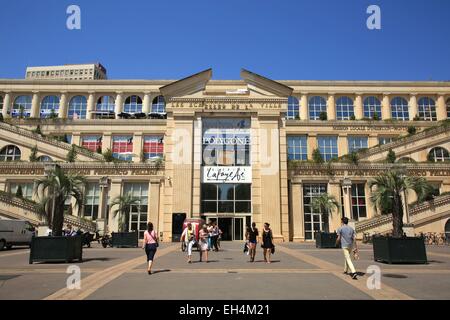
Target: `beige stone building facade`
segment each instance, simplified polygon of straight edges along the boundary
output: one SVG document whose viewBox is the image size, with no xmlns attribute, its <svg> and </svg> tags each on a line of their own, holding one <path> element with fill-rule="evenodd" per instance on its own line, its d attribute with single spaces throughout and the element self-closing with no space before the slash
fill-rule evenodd
<svg viewBox="0 0 450 320">
<path fill-rule="evenodd" d="M 34 180 L 45 175 L 47 164 L 58 162 L 66 171 L 82 174 L 88 178 L 83 208 L 74 208 L 72 214 L 95 222 L 99 230 L 117 231 L 118 222 L 109 203 L 119 195 L 130 193 L 139 199 L 139 204 L 130 210 L 127 228 L 142 233 L 148 220 L 154 222 L 164 242 L 176 240 L 181 232 L 181 223 L 186 218 L 201 218 L 218 221 L 226 240 L 243 240 L 245 226 L 254 221 L 260 228 L 264 222 L 269 222 L 278 241 L 311 241 L 316 230 L 336 230 L 343 215 L 355 222 L 358 233 L 389 232 L 389 217 L 379 215 L 370 204 L 371 191 L 367 182 L 379 173 L 400 166 L 410 175 L 424 176 L 435 185 L 435 200 L 424 204 L 415 204 L 415 194 L 409 194 L 404 221 L 414 225 L 413 232 L 444 232 L 449 229 L 450 205 L 450 130 L 447 121 L 450 117 L 450 82 L 314 81 L 274 81 L 242 69 L 240 80 L 211 80 L 212 70 L 207 70 L 178 81 L 136 80 L 57 81 L 0 79 L 0 105 L 4 122 L 0 123 L 0 189 L 5 194 L 15 194 L 20 184 L 25 197 L 35 201 Z M 322 193 L 330 193 L 340 202 L 339 208 L 329 215 L 317 212 L 311 206 L 312 199 Z M 32 208 L 19 205 L 5 196 L 0 197 L 0 215 L 15 218 L 25 217 Z M 72 145 L 78 146 L 77 162 L 66 163 L 66 156 Z M 398 162 L 393 164 L 384 163 L 389 149 L 396 153 Z M 358 163 L 347 162 L 343 156 L 358 151 Z M 119 163 L 106 162 L 102 154 L 110 150 Z M 319 164 L 312 162 L 317 149 L 326 162 Z M 28 161 L 33 153 L 39 161 Z M 38 223 L 36 218 L 29 213 L 29 220 Z"/>
</svg>

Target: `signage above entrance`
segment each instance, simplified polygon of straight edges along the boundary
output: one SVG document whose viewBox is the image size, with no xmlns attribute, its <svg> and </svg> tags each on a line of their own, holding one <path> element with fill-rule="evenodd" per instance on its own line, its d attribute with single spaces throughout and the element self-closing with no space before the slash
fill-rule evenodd
<svg viewBox="0 0 450 320">
<path fill-rule="evenodd" d="M 252 171 L 251 167 L 230 167 L 208 166 L 204 166 L 202 174 L 202 183 L 252 183 Z"/>
</svg>

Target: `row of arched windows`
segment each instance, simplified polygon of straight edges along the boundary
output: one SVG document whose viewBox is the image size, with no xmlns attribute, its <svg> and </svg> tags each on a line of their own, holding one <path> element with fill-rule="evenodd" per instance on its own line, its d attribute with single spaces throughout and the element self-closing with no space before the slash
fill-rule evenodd
<svg viewBox="0 0 450 320">
<path fill-rule="evenodd" d="M 80 95 L 71 98 L 68 105 L 68 118 L 79 119 L 86 119 L 87 113 L 87 97 Z M 32 96 L 28 95 L 23 95 L 15 98 L 11 112 L 12 118 L 22 117 L 26 118 L 31 116 L 32 102 Z M 47 118 L 53 115 L 58 116 L 60 105 L 60 97 L 52 95 L 43 97 L 40 108 L 40 118 Z M 141 97 L 133 95 L 126 98 L 123 108 L 123 112 L 132 114 L 144 112 L 142 108 L 143 104 Z M 98 99 L 95 108 L 95 112 L 107 112 L 114 113 L 115 107 L 115 98 L 111 96 L 103 96 Z M 156 113 L 160 114 L 165 113 L 165 101 L 163 96 L 159 96 L 153 99 L 151 107 L 151 113 Z M 2 109 L 3 107 L 3 97 L 0 96 L 0 103 Z"/>
<path fill-rule="evenodd" d="M 423 97 L 418 100 L 418 114 L 419 120 L 430 121 L 437 121 L 436 104 L 433 98 L 427 97 Z M 336 120 L 351 120 L 354 116 L 354 102 L 352 98 L 343 95 L 336 100 Z M 410 120 L 408 101 L 402 97 L 393 97 L 390 102 L 391 110 L 391 119 L 405 121 Z M 381 102 L 376 96 L 369 96 L 364 99 L 363 104 L 363 117 L 369 119 L 382 118 L 381 106 Z M 321 113 L 327 113 L 327 103 L 324 97 L 318 96 L 313 96 L 308 99 L 309 120 L 319 120 Z M 298 119 L 300 107 L 299 100 L 291 95 L 288 99 L 288 104 L 287 119 Z M 447 107 L 447 117 L 450 118 L 450 99 L 446 101 Z"/>
</svg>

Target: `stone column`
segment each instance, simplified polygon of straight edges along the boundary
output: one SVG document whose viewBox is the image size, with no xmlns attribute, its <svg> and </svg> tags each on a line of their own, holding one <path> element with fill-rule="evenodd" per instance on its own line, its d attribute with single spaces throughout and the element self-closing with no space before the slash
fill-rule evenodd
<svg viewBox="0 0 450 320">
<path fill-rule="evenodd" d="M 116 119 L 120 118 L 118 116 L 123 110 L 123 93 L 121 92 L 117 92 L 117 95 L 115 101 L 115 115 Z"/>
<path fill-rule="evenodd" d="M 351 196 L 351 190 L 352 184 L 350 179 L 346 178 L 343 179 L 342 186 L 343 204 L 345 216 L 346 217 L 350 220 L 352 219 Z"/>
<path fill-rule="evenodd" d="M 122 178 L 115 178 L 111 180 L 110 195 L 110 199 L 112 200 L 121 195 L 122 182 Z M 117 232 L 119 228 L 118 227 L 118 215 L 114 216 L 112 213 L 111 215 L 112 211 L 110 207 L 110 212 L 108 222 L 108 230 L 111 232 Z M 117 206 L 112 209 L 117 210 Z"/>
<path fill-rule="evenodd" d="M 134 133 L 133 142 L 133 160 L 131 160 L 135 163 L 143 162 L 142 156 L 143 150 L 143 139 L 142 132 L 136 132 Z"/>
<path fill-rule="evenodd" d="M 300 119 L 303 120 L 308 120 L 308 95 L 307 93 L 303 93 L 301 96 L 300 103 Z"/>
<path fill-rule="evenodd" d="M 438 97 L 436 106 L 437 120 L 438 121 L 446 120 L 447 118 L 447 108 L 444 94 L 440 94 Z"/>
<path fill-rule="evenodd" d="M 38 92 L 34 91 L 33 93 L 32 102 L 32 106 L 30 116 L 30 118 L 40 118 L 40 96 Z"/>
<path fill-rule="evenodd" d="M 382 120 L 386 120 L 391 119 L 392 116 L 390 102 L 390 98 L 388 93 L 384 93 L 383 96 L 381 109 L 382 113 Z"/>
<path fill-rule="evenodd" d="M 150 107 L 151 101 L 151 97 L 149 93 L 148 92 L 144 94 L 143 103 L 143 113 L 147 115 L 149 114 L 151 110 Z"/>
<path fill-rule="evenodd" d="M 318 148 L 317 135 L 316 133 L 310 133 L 307 137 L 307 148 L 308 160 L 312 160 L 313 151 Z"/>
<path fill-rule="evenodd" d="M 93 112 L 95 109 L 95 93 L 93 92 L 89 92 L 89 94 L 87 102 L 87 115 L 86 119 L 93 119 Z"/>
<path fill-rule="evenodd" d="M 59 118 L 63 119 L 67 118 L 67 92 L 61 92 L 60 95 L 60 99 L 59 114 Z"/>
<path fill-rule="evenodd" d="M 102 146 L 102 153 L 104 153 L 109 149 L 113 150 L 112 149 L 112 133 L 110 132 L 105 132 L 103 133 Z"/>
<path fill-rule="evenodd" d="M 103 177 L 99 180 L 100 194 L 99 203 L 99 207 L 98 211 L 99 211 L 97 222 L 97 226 L 99 230 L 103 231 L 103 234 L 108 233 L 108 215 L 107 211 L 108 207 L 108 192 L 110 187 L 111 181 L 108 177 Z"/>
<path fill-rule="evenodd" d="M 369 184 L 367 180 L 365 183 L 365 197 L 366 205 L 367 219 L 369 219 L 375 216 L 376 214 L 376 212 L 370 200 L 371 194 L 372 192 L 369 186 Z"/>
<path fill-rule="evenodd" d="M 149 184 L 149 193 L 148 197 L 149 201 L 148 208 L 148 222 L 152 222 L 155 228 L 159 228 L 159 219 L 160 197 L 160 187 L 161 179 L 157 178 L 151 178 Z M 157 229 L 158 235 L 158 237 L 163 230 Z"/>
<path fill-rule="evenodd" d="M 327 104 L 327 112 L 328 120 L 336 120 L 336 111 L 335 98 L 334 93 L 329 93 Z"/>
<path fill-rule="evenodd" d="M 354 106 L 355 110 L 355 119 L 358 120 L 362 120 L 364 117 L 363 107 L 362 94 L 357 94 L 355 98 Z"/>
<path fill-rule="evenodd" d="M 2 115 L 5 120 L 5 118 L 9 118 L 11 117 L 10 113 L 11 103 L 11 96 L 10 92 L 5 92 L 3 104 Z"/>
<path fill-rule="evenodd" d="M 72 140 L 71 144 L 76 144 L 74 145 L 80 146 L 81 144 L 81 133 L 79 132 L 73 132 L 72 135 Z"/>
<path fill-rule="evenodd" d="M 297 177 L 293 177 L 291 181 L 291 188 L 290 192 L 291 204 L 291 209 L 292 215 L 291 217 L 292 221 L 291 221 L 293 236 L 293 242 L 300 242 L 305 240 L 304 225 L 303 199 L 303 187 L 302 180 Z"/>
<path fill-rule="evenodd" d="M 371 148 L 379 144 L 378 139 L 378 135 L 375 133 L 373 133 L 369 135 L 368 142 L 368 148 Z"/>
<path fill-rule="evenodd" d="M 339 134 L 338 139 L 338 157 L 340 157 L 348 154 L 349 153 L 348 142 L 348 138 L 347 134 Z"/>
<path fill-rule="evenodd" d="M 337 230 L 339 228 L 340 224 L 341 217 L 340 213 L 340 209 L 339 207 L 330 212 L 328 218 L 329 222 L 329 232 L 333 232 Z M 336 199 L 338 203 L 342 203 L 341 202 L 340 181 L 336 181 L 330 180 L 328 184 L 328 194 L 332 196 Z"/>
<path fill-rule="evenodd" d="M 417 98 L 417 94 L 413 93 L 410 95 L 409 104 L 409 120 L 412 121 L 413 121 L 416 116 L 418 116 L 418 109 Z"/>
</svg>

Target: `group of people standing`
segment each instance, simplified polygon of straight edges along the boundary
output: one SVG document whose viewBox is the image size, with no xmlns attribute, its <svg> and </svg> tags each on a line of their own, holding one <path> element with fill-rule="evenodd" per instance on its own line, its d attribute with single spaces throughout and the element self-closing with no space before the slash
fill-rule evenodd
<svg viewBox="0 0 450 320">
<path fill-rule="evenodd" d="M 198 245 L 200 253 L 200 262 L 204 261 L 208 264 L 208 251 L 212 250 L 218 252 L 219 250 L 219 239 L 222 233 L 218 226 L 216 222 L 211 222 L 209 225 L 203 224 L 201 228 L 198 233 L 198 240 L 196 234 L 196 233 L 191 223 L 188 223 L 186 228 L 184 229 L 180 240 L 185 242 L 187 250 L 188 263 L 192 263 L 192 250 L 194 246 Z"/>
<path fill-rule="evenodd" d="M 181 238 L 186 244 L 188 263 L 192 263 L 192 250 L 197 244 L 200 252 L 200 262 L 204 262 L 208 263 L 208 250 L 219 251 L 218 240 L 222 232 L 214 221 L 208 225 L 204 224 L 198 233 L 198 240 L 192 224 L 188 223 L 182 234 Z M 261 247 L 263 250 L 264 262 L 271 264 L 271 256 L 275 250 L 272 231 L 269 223 L 265 223 L 261 235 L 256 227 L 256 223 L 253 222 L 251 226 L 248 226 L 245 234 L 246 242 L 251 262 L 255 261 L 256 250 L 259 236 L 262 240 Z M 344 273 L 350 275 L 353 279 L 357 280 L 357 273 L 352 261 L 352 253 L 355 258 L 358 253 L 355 230 L 348 225 L 348 218 L 342 218 L 342 225 L 337 231 L 338 236 L 336 245 L 340 245 L 343 251 L 345 260 Z M 151 222 L 149 222 L 145 231 L 144 236 L 143 248 L 146 252 L 148 264 L 147 270 L 149 275 L 153 273 L 151 272 L 153 261 L 159 243 L 158 238 Z"/>
</svg>

